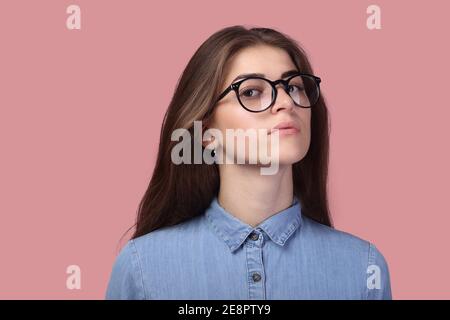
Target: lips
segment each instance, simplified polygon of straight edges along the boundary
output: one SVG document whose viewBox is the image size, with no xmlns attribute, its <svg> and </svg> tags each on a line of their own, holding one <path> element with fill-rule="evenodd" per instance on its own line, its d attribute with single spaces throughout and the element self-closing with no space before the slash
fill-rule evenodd
<svg viewBox="0 0 450 320">
<path fill-rule="evenodd" d="M 298 126 L 295 122 L 291 121 L 283 121 L 285 122 L 281 122 L 270 130 L 269 134 L 275 131 L 279 131 L 280 134 L 294 134 L 300 132 L 300 130 Z"/>
</svg>

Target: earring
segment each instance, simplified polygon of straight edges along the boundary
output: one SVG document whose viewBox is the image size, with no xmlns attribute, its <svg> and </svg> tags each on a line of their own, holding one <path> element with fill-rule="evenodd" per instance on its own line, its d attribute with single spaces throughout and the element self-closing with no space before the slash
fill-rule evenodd
<svg viewBox="0 0 450 320">
<path fill-rule="evenodd" d="M 215 157 L 216 155 L 215 149 L 212 149 L 211 153 L 212 157 Z"/>
</svg>

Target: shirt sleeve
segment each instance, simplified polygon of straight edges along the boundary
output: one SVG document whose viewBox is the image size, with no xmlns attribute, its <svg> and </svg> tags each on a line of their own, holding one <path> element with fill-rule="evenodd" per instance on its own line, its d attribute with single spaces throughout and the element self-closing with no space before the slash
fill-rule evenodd
<svg viewBox="0 0 450 320">
<path fill-rule="evenodd" d="M 133 240 L 130 240 L 121 250 L 114 263 L 106 292 L 105 300 L 132 300 L 145 299 L 143 280 L 138 254 Z"/>
<path fill-rule="evenodd" d="M 374 244 L 369 243 L 369 249 L 367 271 L 366 296 L 368 300 L 392 300 L 392 296 L 390 278 L 389 270 L 388 265 L 384 257 L 380 251 L 376 248 Z"/>
</svg>

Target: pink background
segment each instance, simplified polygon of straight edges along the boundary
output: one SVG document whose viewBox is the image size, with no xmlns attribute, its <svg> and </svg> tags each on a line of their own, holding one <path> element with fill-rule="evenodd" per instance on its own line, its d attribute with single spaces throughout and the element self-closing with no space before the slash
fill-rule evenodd
<svg viewBox="0 0 450 320">
<path fill-rule="evenodd" d="M 448 146 L 450 106 L 449 99 L 449 48 L 446 34 L 450 4 L 444 1 L 270 1 L 126 1 L 1 0 L 0 5 L 0 285 L 0 298 L 103 299 L 112 264 L 121 244 L 120 237 L 134 221 L 138 203 L 144 192 L 154 166 L 162 118 L 181 72 L 196 49 L 210 35 L 223 27 L 236 24 L 272 27 L 288 34 L 300 42 L 309 54 L 315 73 L 323 79 L 322 88 L 331 114 L 330 204 L 336 227 L 373 242 L 383 253 L 389 264 L 394 299 L 450 298 L 449 216 L 448 191 L 450 151 Z M 374 3 L 381 7 L 382 30 L 369 30 L 366 26 L 366 7 Z M 81 290 L 67 290 L 66 285 L 66 267 L 72 264 L 81 266 Z M 67 30 L 66 9 L 71 3 L 81 6 L 81 30 Z"/>
</svg>

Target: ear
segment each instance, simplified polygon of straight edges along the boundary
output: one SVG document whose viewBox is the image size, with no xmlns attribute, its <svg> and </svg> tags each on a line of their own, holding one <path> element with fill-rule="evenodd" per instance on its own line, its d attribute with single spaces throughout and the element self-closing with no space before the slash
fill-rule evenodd
<svg viewBox="0 0 450 320">
<path fill-rule="evenodd" d="M 204 138 L 204 132 L 209 129 L 207 128 L 209 127 L 205 126 L 202 129 L 202 143 L 203 147 L 212 149 L 214 148 L 214 144 L 215 138 L 216 137 L 212 136 L 209 138 Z"/>
<path fill-rule="evenodd" d="M 215 137 L 213 136 L 209 138 L 205 138 L 204 135 L 204 134 L 209 128 L 212 124 L 212 122 L 210 118 L 208 119 L 204 119 L 202 123 L 202 138 L 201 136 L 202 141 L 201 142 L 203 147 L 212 149 L 214 148 L 214 144 L 213 143 L 215 139 Z"/>
</svg>

